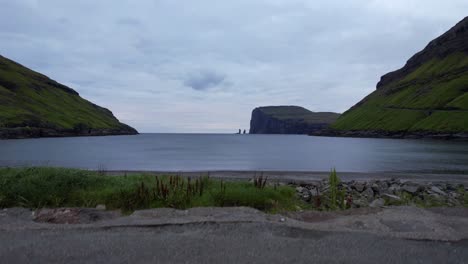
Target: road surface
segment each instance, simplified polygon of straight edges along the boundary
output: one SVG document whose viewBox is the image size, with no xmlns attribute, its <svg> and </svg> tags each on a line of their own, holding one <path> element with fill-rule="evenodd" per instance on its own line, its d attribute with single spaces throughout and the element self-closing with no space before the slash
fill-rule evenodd
<svg viewBox="0 0 468 264">
<path fill-rule="evenodd" d="M 468 263 L 468 210 L 462 208 L 425 210 L 409 207 L 349 211 L 344 213 L 326 213 L 312 212 L 292 213 L 287 216 L 265 214 L 249 208 L 204 208 L 181 211 L 166 209 L 139 211 L 130 216 L 121 217 L 106 211 L 84 210 L 79 212 L 81 216 L 73 215 L 67 219 L 66 214 L 73 214 L 76 209 L 57 211 L 52 211 L 57 217 L 40 218 L 41 213 L 32 214 L 27 209 L 9 209 L 0 213 L 0 263 Z M 51 224 L 65 220 L 74 224 Z M 34 219 L 47 222 L 38 222 Z"/>
</svg>

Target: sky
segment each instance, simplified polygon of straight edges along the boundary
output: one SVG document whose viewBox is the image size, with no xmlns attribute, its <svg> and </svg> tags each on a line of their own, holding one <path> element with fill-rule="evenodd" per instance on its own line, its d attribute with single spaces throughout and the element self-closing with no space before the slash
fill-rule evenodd
<svg viewBox="0 0 468 264">
<path fill-rule="evenodd" d="M 249 128 L 251 111 L 256 107 L 270 105 L 299 105 L 313 111 L 344 112 L 372 91 L 382 75 L 402 67 L 411 56 L 425 47 L 429 41 L 446 31 L 468 14 L 468 0 L 326 0 L 240 0 L 230 1 L 208 0 L 187 1 L 175 0 L 86 0 L 74 1 L 52 0 L 0 0 L 0 54 L 20 63 L 76 90 L 83 97 L 112 111 L 117 118 L 143 132 L 214 133 L 230 133 Z"/>
</svg>

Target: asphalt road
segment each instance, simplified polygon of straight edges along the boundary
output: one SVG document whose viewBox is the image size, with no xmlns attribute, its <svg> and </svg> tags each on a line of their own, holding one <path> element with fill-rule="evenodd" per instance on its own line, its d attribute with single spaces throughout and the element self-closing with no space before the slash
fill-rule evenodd
<svg viewBox="0 0 468 264">
<path fill-rule="evenodd" d="M 449 242 L 420 241 L 392 238 L 384 238 L 371 234 L 305 230 L 269 224 L 250 223 L 226 224 L 201 224 L 147 228 L 131 227 L 123 228 L 72 230 L 65 231 L 57 230 L 46 230 L 3 232 L 0 236 L 1 243 L 0 254 L 2 263 L 468 263 L 468 241 Z"/>
<path fill-rule="evenodd" d="M 352 219 L 359 219 L 363 226 L 381 217 L 388 219 L 393 215 L 407 213 L 403 210 L 371 212 L 361 212 L 327 218 L 314 219 L 311 215 L 307 215 L 312 222 L 303 222 L 274 215 L 267 215 L 248 209 L 213 209 L 198 209 L 191 211 L 150 211 L 139 213 L 133 216 L 93 223 L 71 225 L 30 222 L 27 218 L 27 213 L 9 215 L 5 213 L 0 220 L 0 263 L 468 263 L 468 241 L 465 235 L 460 239 L 449 241 L 422 239 L 408 239 L 395 233 L 423 232 L 430 234 L 436 231 L 427 229 L 433 222 L 428 222 L 423 227 L 391 230 L 385 233 L 372 231 L 374 227 L 368 225 L 368 230 L 332 231 L 320 224 L 327 223 L 336 223 L 338 230 L 350 227 L 346 223 Z M 447 221 L 452 223 L 453 228 L 463 223 L 467 210 L 447 216 Z M 402 218 L 397 222 L 392 222 L 394 227 L 407 226 L 409 218 Z M 439 221 L 440 212 L 436 212 L 434 221 Z M 441 229 L 451 227 L 441 225 Z"/>
</svg>

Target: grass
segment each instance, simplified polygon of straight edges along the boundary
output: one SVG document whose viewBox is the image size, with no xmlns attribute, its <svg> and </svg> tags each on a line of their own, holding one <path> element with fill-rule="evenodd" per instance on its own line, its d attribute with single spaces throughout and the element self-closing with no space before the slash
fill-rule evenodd
<svg viewBox="0 0 468 264">
<path fill-rule="evenodd" d="M 468 67 L 468 55 L 461 53 L 454 53 L 442 59 L 434 59 L 427 62 L 401 80 L 397 80 L 375 91 L 364 99 L 360 104 L 342 115 L 331 127 L 340 130 L 353 130 L 398 131 L 456 132 L 468 132 L 468 72 L 464 68 Z"/>
<path fill-rule="evenodd" d="M 102 129 L 118 129 L 123 126 L 113 115 L 109 110 L 95 105 L 79 96 L 76 92 L 42 75 L 5 58 L 0 55 L 0 127 L 35 127 L 59 129 L 73 129 L 80 125 L 85 125 L 91 128 Z"/>
<path fill-rule="evenodd" d="M 329 184 L 329 189 L 320 194 L 314 198 L 311 202 L 311 206 L 310 208 L 322 211 L 326 211 L 343 210 L 351 208 L 352 200 L 351 196 L 347 196 L 346 189 L 345 190 L 341 184 L 341 181 L 337 174 L 336 169 L 332 169 L 330 173 L 328 178 Z"/>
<path fill-rule="evenodd" d="M 340 114 L 329 112 L 313 112 L 306 109 L 302 107 L 296 106 L 267 106 L 261 107 L 255 109 L 261 111 L 267 115 L 279 120 L 299 120 L 306 123 L 316 124 L 317 123 L 332 123 L 337 120 Z"/>
<path fill-rule="evenodd" d="M 385 201 L 385 205 L 390 206 L 409 206 L 414 205 L 421 208 L 428 208 L 433 207 L 446 206 L 447 204 L 445 202 L 435 198 L 429 195 L 425 195 L 423 198 L 419 197 L 414 197 L 406 192 L 402 192 L 397 195 L 402 199 L 399 201 L 393 201 L 386 199 Z"/>
<path fill-rule="evenodd" d="M 388 199 L 385 199 L 385 205 L 390 206 L 413 205 L 421 208 L 442 207 L 450 206 L 448 202 L 446 197 L 435 196 L 425 193 L 422 195 L 414 196 L 404 191 L 401 191 L 396 195 L 402 199 L 398 201 L 392 201 Z M 464 185 L 459 185 L 456 192 L 461 198 L 461 206 L 468 207 L 468 194 L 465 190 Z"/>
<path fill-rule="evenodd" d="M 127 212 L 139 209 L 166 207 L 181 209 L 193 207 L 222 206 L 248 206 L 268 212 L 287 211 L 307 207 L 307 205 L 296 197 L 294 188 L 286 186 L 266 185 L 260 189 L 251 182 L 226 182 L 207 177 L 199 177 L 191 179 L 173 176 L 169 177 L 158 177 L 146 175 L 110 176 L 100 175 L 96 172 L 81 170 L 57 168 L 5 168 L 0 170 L 0 207 L 13 207 L 18 206 L 30 208 L 53 207 L 94 207 L 99 204 L 105 204 L 108 209 L 121 209 Z"/>
</svg>

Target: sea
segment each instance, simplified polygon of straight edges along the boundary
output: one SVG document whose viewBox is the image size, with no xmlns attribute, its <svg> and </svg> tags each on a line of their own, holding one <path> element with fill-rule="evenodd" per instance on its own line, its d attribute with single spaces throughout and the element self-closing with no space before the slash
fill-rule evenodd
<svg viewBox="0 0 468 264">
<path fill-rule="evenodd" d="M 289 171 L 324 172 L 333 169 L 343 172 L 403 172 L 468 174 L 468 142 L 427 140 L 320 137 L 300 135 L 178 134 L 142 134 L 133 136 L 81 137 L 0 140 L 0 167 L 36 166 L 48 166 L 78 168 L 96 170 L 171 171 Z"/>
</svg>

